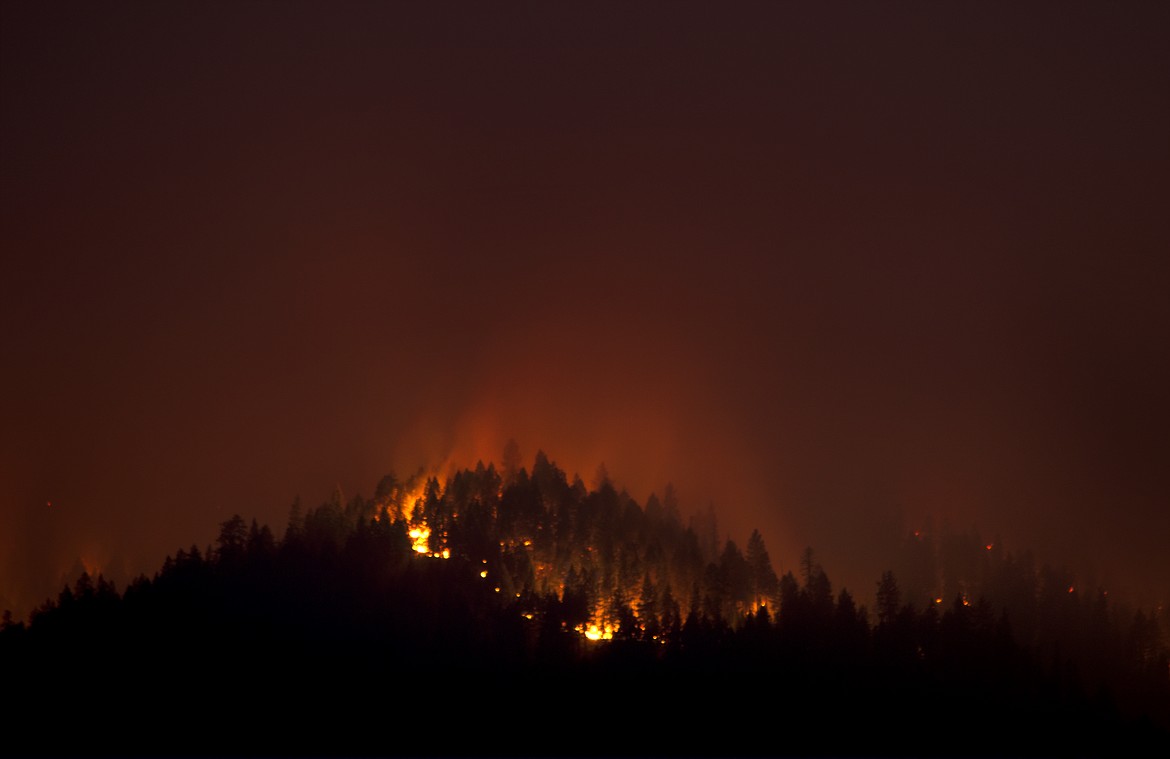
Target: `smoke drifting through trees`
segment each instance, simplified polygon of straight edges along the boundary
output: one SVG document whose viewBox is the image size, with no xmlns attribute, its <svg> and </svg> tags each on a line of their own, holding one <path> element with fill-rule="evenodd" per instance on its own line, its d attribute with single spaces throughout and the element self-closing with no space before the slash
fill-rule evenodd
<svg viewBox="0 0 1170 759">
<path fill-rule="evenodd" d="M 120 706 L 89 705 L 68 735 L 14 734 L 16 753 L 175 753 L 442 754 L 925 754 L 1004 753 L 1063 753 L 1066 748 L 1122 751 L 1165 736 L 1170 717 L 1166 610 L 1125 607 L 1067 574 L 969 534 L 914 535 L 870 588 L 837 587 L 811 547 L 793 560 L 799 569 L 777 575 L 764 535 L 753 530 L 744 545 L 722 538 L 711 509 L 684 518 L 672 487 L 637 502 L 600 472 L 590 487 L 539 453 L 529 469 L 510 447 L 499 466 L 480 464 L 445 478 L 384 476 L 369 499 L 340 493 L 312 509 L 295 502 L 282 535 L 237 515 L 222 522 L 215 546 L 190 546 L 169 557 L 153 577 L 140 576 L 121 592 L 104 578 L 85 574 L 22 622 L 6 616 L 0 638 L 0 663 L 11 676 L 6 705 L 18 716 L 76 688 L 167 695 L 137 705 L 135 725 L 113 720 Z M 258 700 L 277 716 L 251 722 Z"/>
</svg>

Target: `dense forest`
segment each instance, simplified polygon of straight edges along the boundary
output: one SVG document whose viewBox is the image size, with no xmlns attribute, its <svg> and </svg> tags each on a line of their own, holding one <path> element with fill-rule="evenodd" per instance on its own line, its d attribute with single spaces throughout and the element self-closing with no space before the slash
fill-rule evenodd
<svg viewBox="0 0 1170 759">
<path fill-rule="evenodd" d="M 758 530 L 741 544 L 720 534 L 713 509 L 683 517 L 673 488 L 637 502 L 603 476 L 590 488 L 539 453 L 529 469 L 510 446 L 499 466 L 482 464 L 446 476 L 383 477 L 370 499 L 336 497 L 311 509 L 294 502 L 282 533 L 237 515 L 221 524 L 215 545 L 178 549 L 152 577 L 141 576 L 123 589 L 85 573 L 22 621 L 6 613 L 0 633 L 6 724 L 0 738 L 8 755 L 250 755 L 682 756 L 877 755 L 1082 756 L 1160 754 L 1170 733 L 1170 621 L 1164 608 L 1129 608 L 1070 575 L 969 532 L 911 535 L 870 589 L 837 589 L 811 547 L 798 558 L 799 572 L 778 575 Z"/>
</svg>

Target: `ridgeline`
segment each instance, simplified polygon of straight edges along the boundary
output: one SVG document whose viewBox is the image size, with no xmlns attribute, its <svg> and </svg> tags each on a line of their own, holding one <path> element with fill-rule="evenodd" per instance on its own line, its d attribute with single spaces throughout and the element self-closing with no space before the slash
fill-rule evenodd
<svg viewBox="0 0 1170 759">
<path fill-rule="evenodd" d="M 967 534 L 927 544 L 910 535 L 904 552 L 879 579 L 867 599 L 835 588 L 810 548 L 800 558 L 801 574 L 777 576 L 760 532 L 753 531 L 743 551 L 734 540 L 719 541 L 712 511 L 682 519 L 673 489 L 638 503 L 606 480 L 590 489 L 540 454 L 532 467 L 481 465 L 447 477 L 383 478 L 371 499 L 338 497 L 306 511 L 295 503 L 282 536 L 238 515 L 222 523 L 216 545 L 178 550 L 158 571 L 119 590 L 103 578 L 83 575 L 20 622 L 6 615 L 0 633 L 0 671 L 5 672 L 3 753 L 14 756 L 1055 756 L 1156 755 L 1170 734 L 1170 670 L 1164 612 L 1118 608 L 1104 594 L 1079 590 L 1058 570 L 1040 567 Z"/>
</svg>

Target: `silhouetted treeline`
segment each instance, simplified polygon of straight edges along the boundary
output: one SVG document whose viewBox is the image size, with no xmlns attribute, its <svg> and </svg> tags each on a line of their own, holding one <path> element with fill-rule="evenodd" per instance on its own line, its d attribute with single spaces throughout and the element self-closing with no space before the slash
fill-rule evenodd
<svg viewBox="0 0 1170 759">
<path fill-rule="evenodd" d="M 983 543 L 974 564 L 936 571 L 963 551 L 906 551 L 863 598 L 834 585 L 810 548 L 799 559 L 800 572 L 777 576 L 761 533 L 753 531 L 744 549 L 719 535 L 712 510 L 701 511 L 684 524 L 673 488 L 638 503 L 603 478 L 591 489 L 538 453 L 530 472 L 511 449 L 500 469 L 482 464 L 448 479 L 383 477 L 372 499 L 336 497 L 310 510 L 294 504 L 282 535 L 237 515 L 222 523 L 215 545 L 177 550 L 152 577 L 141 576 L 120 592 L 103 578 L 84 575 L 21 622 L 6 616 L 0 634 L 0 659 L 9 728 L 2 736 L 7 754 L 214 755 L 1061 755 L 1135 754 L 1166 739 L 1170 718 L 1170 665 L 1160 611 L 1116 609 L 1104 595 L 1089 596 L 1051 568 L 1037 569 Z M 49 732 L 33 727 L 48 714 L 64 727 Z M 916 575 L 914 560 L 930 564 Z"/>
</svg>

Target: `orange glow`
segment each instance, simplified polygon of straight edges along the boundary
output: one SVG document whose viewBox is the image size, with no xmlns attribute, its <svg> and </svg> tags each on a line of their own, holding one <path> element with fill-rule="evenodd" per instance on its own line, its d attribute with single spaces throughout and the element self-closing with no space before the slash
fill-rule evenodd
<svg viewBox="0 0 1170 759">
<path fill-rule="evenodd" d="M 423 554 L 429 554 L 429 541 L 430 529 L 424 526 L 411 529 L 408 534 L 412 541 L 412 547 L 414 551 Z"/>
<path fill-rule="evenodd" d="M 591 623 L 587 626 L 583 625 L 578 625 L 575 630 L 589 640 L 593 641 L 604 640 L 609 640 L 613 638 L 613 631 L 604 625 L 600 626 Z"/>
<path fill-rule="evenodd" d="M 409 523 L 413 522 L 414 512 L 425 497 L 427 484 L 434 476 L 426 475 L 421 470 L 418 474 L 395 489 L 383 506 L 388 519 L 395 520 L 400 519 Z M 439 551 L 432 551 L 431 543 L 432 531 L 425 521 L 420 520 L 411 527 L 408 533 L 412 543 L 412 548 L 416 553 L 437 558 L 449 558 L 450 552 L 445 548 Z M 381 514 L 376 514 L 375 520 L 380 521 Z"/>
<path fill-rule="evenodd" d="M 429 478 L 421 475 L 411 479 L 409 489 L 399 490 L 392 499 L 399 502 L 399 516 L 404 519 L 409 520 L 417 503 L 425 497 L 426 486 Z"/>
<path fill-rule="evenodd" d="M 992 550 L 993 546 L 993 544 L 988 544 L 984 547 L 989 551 Z"/>
<path fill-rule="evenodd" d="M 1070 594 L 1075 592 L 1075 587 L 1070 585 L 1068 589 L 1068 593 L 1070 593 Z"/>
<path fill-rule="evenodd" d="M 95 555 L 96 551 L 89 550 L 82 553 L 79 558 L 84 570 L 91 578 L 95 579 L 103 573 L 104 562 Z"/>
</svg>

